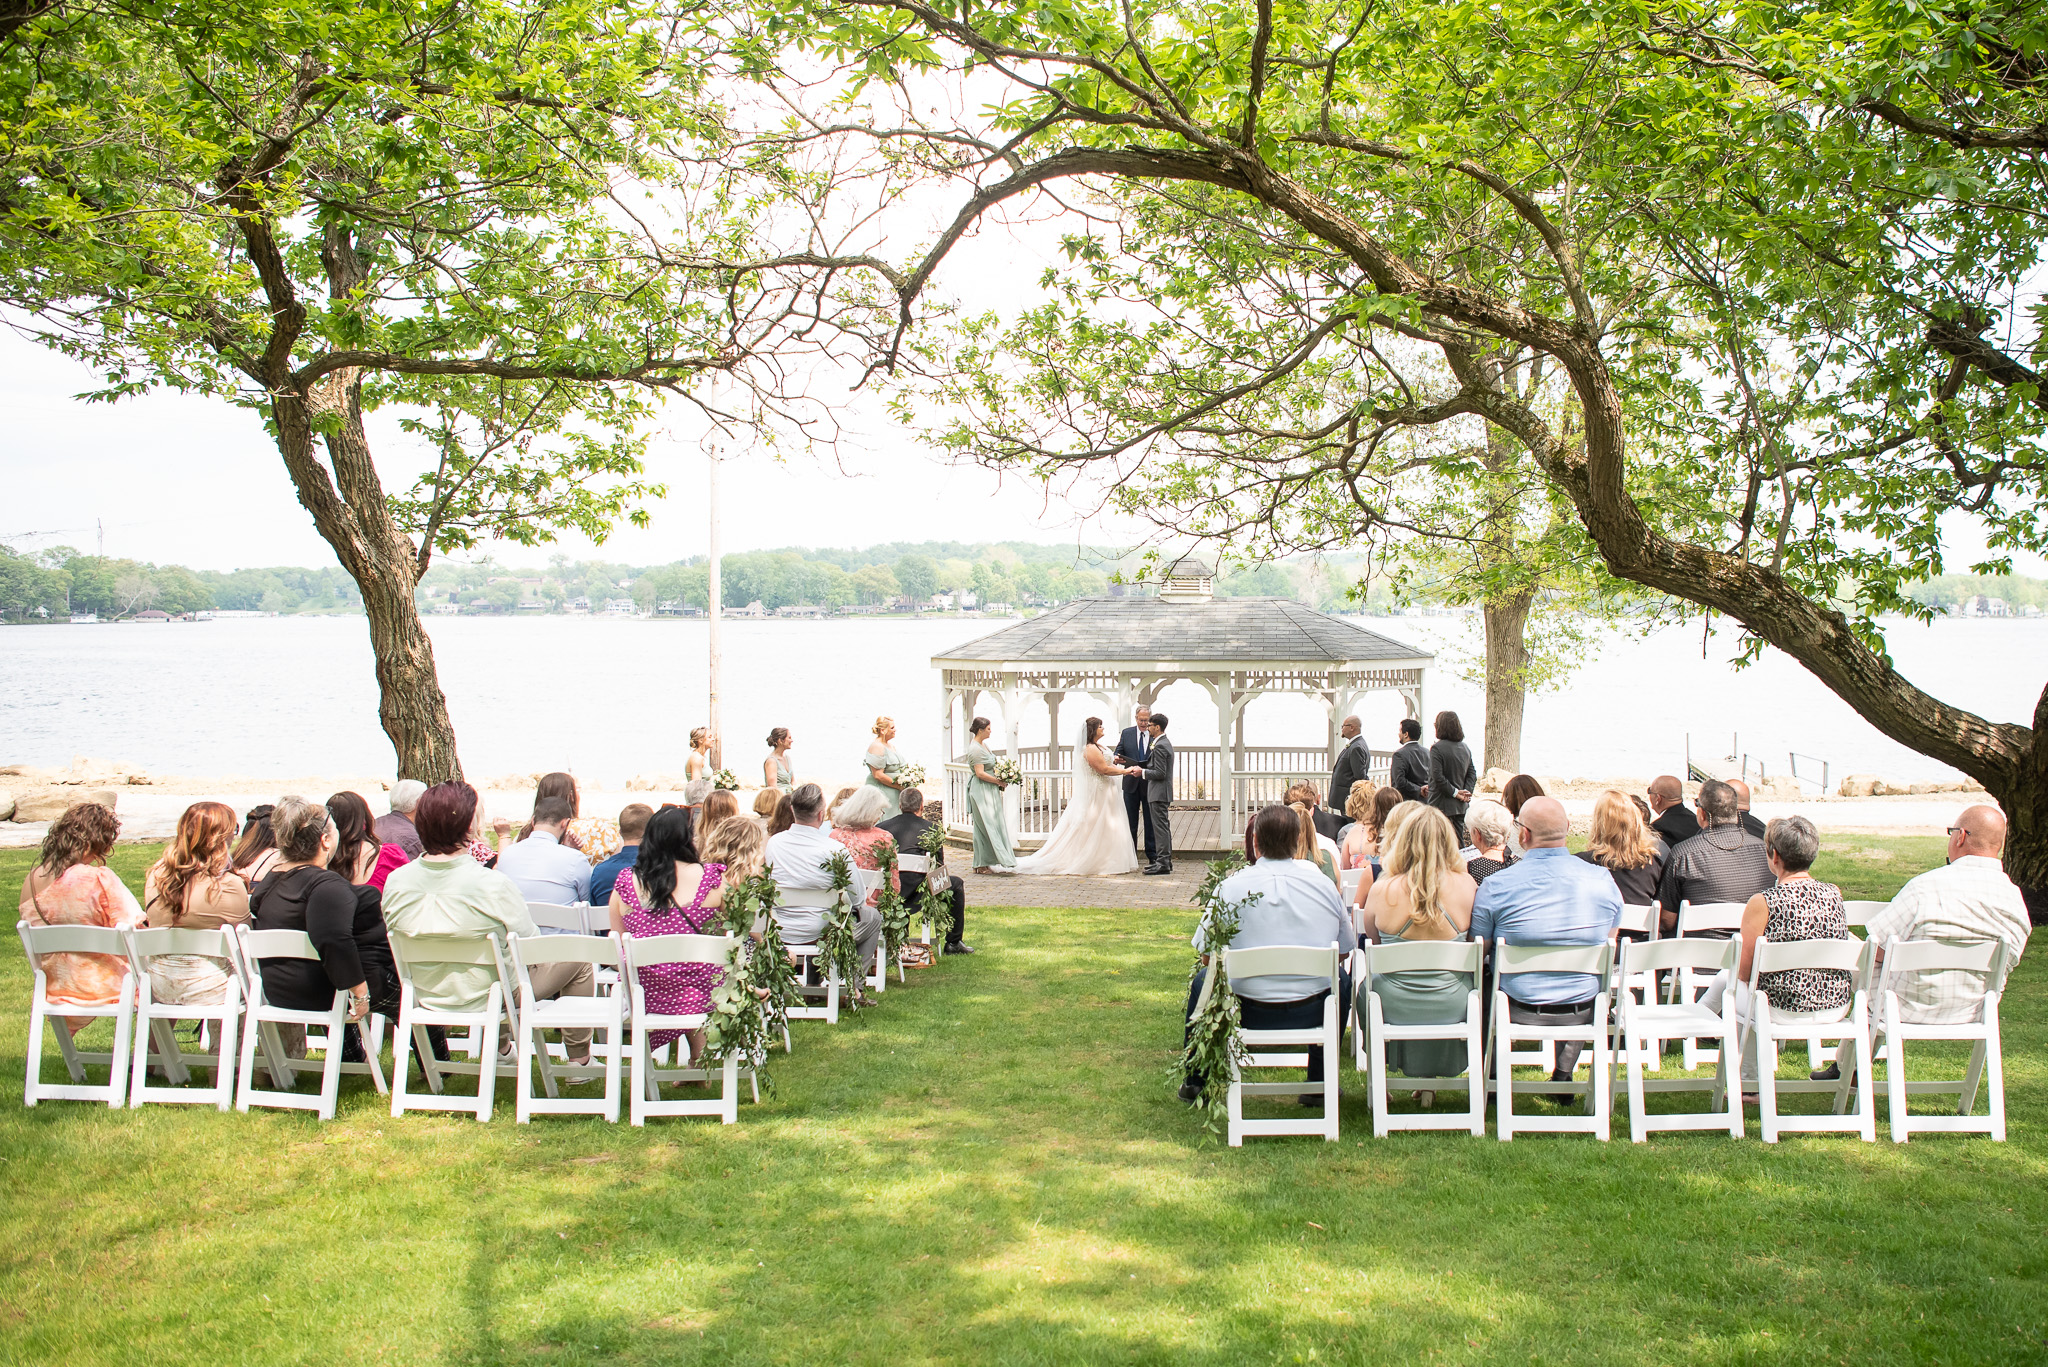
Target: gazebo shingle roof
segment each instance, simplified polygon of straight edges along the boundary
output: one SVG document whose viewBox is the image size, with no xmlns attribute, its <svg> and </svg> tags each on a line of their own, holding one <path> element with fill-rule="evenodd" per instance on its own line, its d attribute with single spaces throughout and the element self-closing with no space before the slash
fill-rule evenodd
<svg viewBox="0 0 2048 1367">
<path fill-rule="evenodd" d="M 1235 598 L 1199 603 L 1176 603 L 1155 598 L 1098 598 L 1077 599 L 1029 620 L 1005 627 L 931 658 L 933 665 L 1093 663 L 1106 665 L 1145 661 L 1233 661 L 1326 667 L 1344 663 L 1421 663 L 1433 658 L 1432 653 L 1386 637 L 1289 599 Z"/>
</svg>

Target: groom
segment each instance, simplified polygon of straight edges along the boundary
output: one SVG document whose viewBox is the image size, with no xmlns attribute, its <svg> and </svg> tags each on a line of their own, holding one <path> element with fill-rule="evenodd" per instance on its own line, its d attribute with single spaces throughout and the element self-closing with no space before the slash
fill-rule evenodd
<svg viewBox="0 0 2048 1367">
<path fill-rule="evenodd" d="M 1170 824 L 1174 754 L 1172 743 L 1165 737 L 1168 721 L 1166 714 L 1154 712 L 1150 716 L 1148 728 L 1149 740 L 1148 753 L 1144 767 L 1132 771 L 1133 776 L 1142 775 L 1146 788 L 1145 800 L 1148 819 L 1148 847 L 1154 851 L 1152 862 L 1142 871 L 1150 876 L 1172 872 L 1172 846 Z"/>
<path fill-rule="evenodd" d="M 1148 863 L 1157 862 L 1156 847 L 1145 800 L 1146 781 L 1142 776 L 1142 767 L 1149 757 L 1151 738 L 1149 723 L 1151 714 L 1148 706 L 1141 704 L 1135 710 L 1135 725 L 1123 729 L 1114 753 L 1114 760 L 1128 769 L 1121 785 L 1132 842 L 1136 845 L 1142 825 L 1144 849 Z"/>
</svg>

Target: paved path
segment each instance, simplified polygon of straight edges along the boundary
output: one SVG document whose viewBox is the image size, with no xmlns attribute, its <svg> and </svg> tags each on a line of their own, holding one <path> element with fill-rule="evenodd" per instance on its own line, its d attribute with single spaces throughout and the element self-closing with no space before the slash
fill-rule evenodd
<svg viewBox="0 0 2048 1367">
<path fill-rule="evenodd" d="M 975 875 L 959 865 L 955 868 L 965 885 L 971 934 L 973 908 L 993 906 L 1192 910 L 1191 897 L 1208 869 L 1203 861 L 1194 858 L 1177 860 L 1170 875 L 1150 876 L 1137 873 L 1112 877 L 1076 877 Z"/>
</svg>

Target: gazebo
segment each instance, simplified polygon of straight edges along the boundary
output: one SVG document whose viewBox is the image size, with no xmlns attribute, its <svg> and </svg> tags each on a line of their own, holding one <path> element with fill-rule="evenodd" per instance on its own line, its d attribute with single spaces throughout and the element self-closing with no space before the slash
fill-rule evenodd
<svg viewBox="0 0 2048 1367">
<path fill-rule="evenodd" d="M 1175 743 L 1176 846 L 1189 850 L 1228 849 L 1239 840 L 1244 816 L 1302 778 L 1326 782 L 1336 756 L 1339 721 L 1369 692 L 1397 692 L 1410 716 L 1422 716 L 1425 675 L 1433 654 L 1284 598 L 1214 598 L 1212 567 L 1186 556 L 1169 567 L 1157 596 L 1081 598 L 931 658 L 942 677 L 947 782 L 945 816 L 951 834 L 967 833 L 967 766 L 956 759 L 965 741 L 965 724 L 987 698 L 1001 718 L 1001 746 L 1025 773 L 1008 793 L 1011 833 L 1020 848 L 1035 848 L 1052 831 L 1070 795 L 1072 750 L 1060 727 L 1061 706 L 1071 693 L 1099 701 L 1113 732 L 1127 725 L 1139 703 L 1150 706 L 1169 683 L 1188 680 L 1208 692 L 1219 718 L 1213 744 L 1196 728 L 1176 719 L 1170 733 Z M 1244 709 L 1261 696 L 1285 691 L 1320 699 L 1328 722 L 1322 744 L 1291 747 L 1246 747 Z M 1050 745 L 1020 748 L 1019 727 L 1027 709 L 1043 705 L 1050 719 Z M 1384 782 L 1386 761 L 1376 757 L 1373 777 Z"/>
</svg>

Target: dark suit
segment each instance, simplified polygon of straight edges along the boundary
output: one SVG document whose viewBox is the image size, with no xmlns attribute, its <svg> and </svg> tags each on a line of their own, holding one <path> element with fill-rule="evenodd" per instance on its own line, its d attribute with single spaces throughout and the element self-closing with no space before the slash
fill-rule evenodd
<svg viewBox="0 0 2048 1367">
<path fill-rule="evenodd" d="M 1334 841 L 1347 822 L 1328 809 L 1319 805 L 1312 809 L 1311 815 L 1312 823 L 1319 834 Z"/>
<path fill-rule="evenodd" d="M 1701 830 L 1696 814 L 1681 801 L 1650 822 L 1653 831 L 1662 836 L 1668 846 L 1675 850 L 1680 844 L 1698 834 Z"/>
<path fill-rule="evenodd" d="M 1339 814 L 1345 812 L 1353 785 L 1366 779 L 1371 759 L 1370 747 L 1362 736 L 1349 740 L 1336 760 L 1328 793 L 1327 806 Z"/>
<path fill-rule="evenodd" d="M 1156 848 L 1155 864 L 1170 866 L 1173 858 L 1170 825 L 1170 810 L 1173 796 L 1174 750 L 1172 743 L 1165 735 L 1152 738 L 1143 781 L 1147 784 L 1148 832 L 1151 838 L 1148 843 Z"/>
<path fill-rule="evenodd" d="M 1419 741 L 1409 741 L 1393 754 L 1390 763 L 1390 782 L 1400 793 L 1403 800 L 1422 800 L 1422 792 L 1428 781 L 1429 759 L 1428 753 Z"/>
<path fill-rule="evenodd" d="M 1142 828 L 1144 849 L 1148 863 L 1156 860 L 1156 844 L 1146 798 L 1147 784 L 1144 778 L 1126 776 L 1122 781 L 1122 793 L 1134 846 Z M 1114 752 L 1115 761 L 1126 766 L 1142 766 L 1150 751 L 1151 739 L 1148 731 L 1135 725 L 1123 730 Z"/>
<path fill-rule="evenodd" d="M 878 827 L 894 839 L 899 853 L 922 854 L 921 839 L 933 823 L 918 815 L 900 814 L 878 823 Z M 949 879 L 952 908 L 952 922 L 947 944 L 961 943 L 964 928 L 965 899 L 963 879 L 952 875 Z M 905 902 L 914 908 L 926 881 L 926 874 L 899 870 L 900 894 Z"/>
<path fill-rule="evenodd" d="M 1745 830 L 1761 839 L 1766 835 L 1767 823 L 1749 811 L 1742 811 L 1740 815 L 1740 822 Z"/>
</svg>

